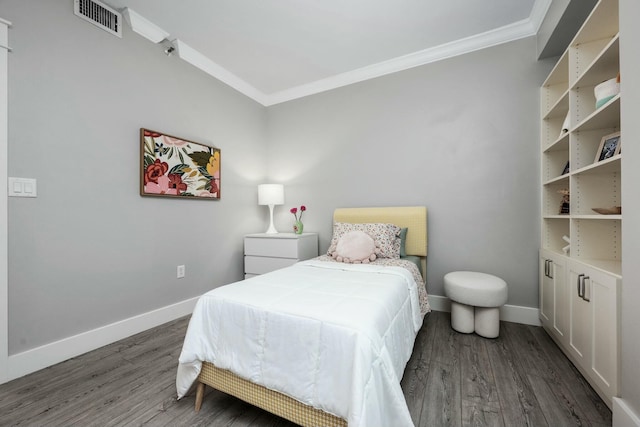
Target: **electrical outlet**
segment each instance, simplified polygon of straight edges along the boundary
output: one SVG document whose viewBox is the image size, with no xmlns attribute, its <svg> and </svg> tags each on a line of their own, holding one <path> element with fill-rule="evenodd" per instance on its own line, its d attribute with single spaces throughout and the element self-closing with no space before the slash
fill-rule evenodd
<svg viewBox="0 0 640 427">
<path fill-rule="evenodd" d="M 184 278 L 185 276 L 185 265 L 181 265 L 177 266 L 177 278 Z"/>
</svg>

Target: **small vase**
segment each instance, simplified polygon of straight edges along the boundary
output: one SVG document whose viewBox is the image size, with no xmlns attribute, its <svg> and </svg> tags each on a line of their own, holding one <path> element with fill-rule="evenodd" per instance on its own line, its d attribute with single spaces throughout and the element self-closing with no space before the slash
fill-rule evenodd
<svg viewBox="0 0 640 427">
<path fill-rule="evenodd" d="M 293 226 L 294 233 L 297 234 L 302 234 L 304 225 L 303 224 L 301 221 L 296 221 Z"/>
</svg>

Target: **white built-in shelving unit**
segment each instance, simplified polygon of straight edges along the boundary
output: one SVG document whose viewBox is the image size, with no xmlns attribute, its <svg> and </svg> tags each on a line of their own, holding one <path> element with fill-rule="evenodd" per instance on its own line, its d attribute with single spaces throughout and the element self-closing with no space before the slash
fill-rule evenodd
<svg viewBox="0 0 640 427">
<path fill-rule="evenodd" d="M 623 153 L 601 161 L 595 161 L 602 137 L 620 131 L 621 92 L 597 109 L 594 87 L 606 80 L 617 77 L 619 70 L 618 0 L 600 0 L 541 87 L 541 190 L 542 204 L 540 286 L 540 318 L 545 328 L 608 404 L 618 392 L 619 377 L 619 289 L 622 284 L 621 270 L 622 258 L 621 242 L 622 214 L 600 215 L 593 208 L 611 208 L 624 205 L 621 196 L 621 169 Z M 562 195 L 558 192 L 565 189 L 570 191 L 570 213 L 560 213 Z M 567 253 L 563 250 L 567 245 L 564 236 L 571 242 Z M 567 132 L 562 129 L 568 116 Z M 623 81 L 634 76 L 620 76 Z M 568 162 L 570 171 L 563 173 Z"/>
</svg>

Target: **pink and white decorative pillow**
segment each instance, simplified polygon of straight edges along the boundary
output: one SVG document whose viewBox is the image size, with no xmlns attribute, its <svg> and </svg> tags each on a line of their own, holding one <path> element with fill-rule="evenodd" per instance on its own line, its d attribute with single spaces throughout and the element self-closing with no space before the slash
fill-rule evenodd
<svg viewBox="0 0 640 427">
<path fill-rule="evenodd" d="M 368 263 L 375 260 L 380 252 L 380 250 L 373 238 L 363 231 L 355 230 L 346 233 L 339 238 L 334 248 L 330 248 L 330 254 L 335 260 L 339 262 L 359 264 L 360 263 Z"/>
</svg>

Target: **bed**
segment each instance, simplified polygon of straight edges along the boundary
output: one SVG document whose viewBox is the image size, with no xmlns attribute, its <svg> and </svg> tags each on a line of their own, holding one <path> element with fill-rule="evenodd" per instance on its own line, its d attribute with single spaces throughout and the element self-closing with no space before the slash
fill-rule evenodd
<svg viewBox="0 0 640 427">
<path fill-rule="evenodd" d="M 207 385 L 303 426 L 328 426 L 413 425 L 399 384 L 405 366 L 411 354 L 415 337 L 429 308 L 423 279 L 426 275 L 427 235 L 427 212 L 425 207 L 389 207 L 385 208 L 345 208 L 334 211 L 334 235 L 337 225 L 378 223 L 393 224 L 406 229 L 403 255 L 409 260 L 379 259 L 368 264 L 344 264 L 326 255 L 280 270 L 215 289 L 199 299 L 190 322 L 180 358 L 176 383 L 179 399 L 196 388 L 196 410 L 200 409 Z"/>
</svg>

